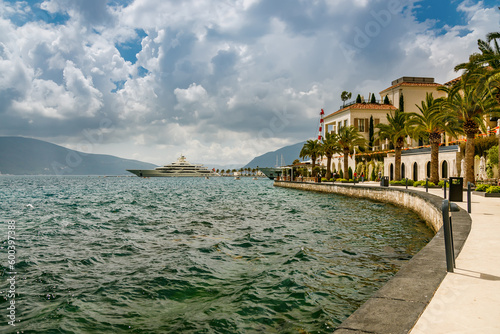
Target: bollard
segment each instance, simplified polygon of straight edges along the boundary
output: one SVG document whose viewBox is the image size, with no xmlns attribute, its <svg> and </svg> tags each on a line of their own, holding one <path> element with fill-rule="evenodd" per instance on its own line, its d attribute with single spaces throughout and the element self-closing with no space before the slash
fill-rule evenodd
<svg viewBox="0 0 500 334">
<path fill-rule="evenodd" d="M 446 199 L 447 195 L 446 194 L 446 190 L 447 180 L 444 180 L 444 186 L 443 184 L 444 194 L 444 199 Z"/>
<path fill-rule="evenodd" d="M 444 234 L 445 248 L 447 271 L 452 273 L 454 272 L 455 262 L 453 244 L 453 239 L 452 230 L 451 219 L 449 211 L 450 211 L 449 201 L 445 199 L 442 204 L 443 229 Z"/>
<path fill-rule="evenodd" d="M 408 189 L 408 178 L 406 178 L 406 189 Z"/>
<path fill-rule="evenodd" d="M 426 192 L 428 192 L 428 178 L 426 178 Z"/>
<path fill-rule="evenodd" d="M 471 213 L 471 182 L 468 182 L 467 189 L 467 209 L 468 213 Z"/>
</svg>

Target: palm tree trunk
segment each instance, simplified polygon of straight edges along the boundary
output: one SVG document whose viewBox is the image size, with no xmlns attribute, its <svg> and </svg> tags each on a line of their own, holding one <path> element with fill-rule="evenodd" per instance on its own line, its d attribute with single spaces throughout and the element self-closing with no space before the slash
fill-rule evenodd
<svg viewBox="0 0 500 334">
<path fill-rule="evenodd" d="M 473 133 L 468 132 L 466 133 L 466 137 L 465 162 L 465 171 L 464 176 L 465 174 L 464 186 L 467 186 L 468 182 L 475 183 L 474 166 L 474 144 L 475 132 Z"/>
<path fill-rule="evenodd" d="M 315 156 L 311 156 L 312 162 L 312 174 L 311 172 L 312 177 L 315 177 L 315 172 L 316 158 Z"/>
<path fill-rule="evenodd" d="M 395 180 L 397 181 L 401 180 L 401 155 L 402 147 L 400 147 L 399 145 L 395 147 Z"/>
<path fill-rule="evenodd" d="M 349 179 L 348 166 L 349 149 L 347 148 L 348 149 L 344 149 L 344 172 L 343 178 L 348 180 Z"/>
<path fill-rule="evenodd" d="M 431 149 L 430 181 L 436 184 L 437 185 L 439 181 L 439 151 L 440 139 L 438 140 L 435 138 L 431 138 L 431 136 L 429 137 L 430 141 Z"/>
<path fill-rule="evenodd" d="M 326 179 L 329 180 L 330 180 L 331 176 L 331 160 L 332 158 L 329 154 L 327 157 L 327 164 Z"/>
</svg>

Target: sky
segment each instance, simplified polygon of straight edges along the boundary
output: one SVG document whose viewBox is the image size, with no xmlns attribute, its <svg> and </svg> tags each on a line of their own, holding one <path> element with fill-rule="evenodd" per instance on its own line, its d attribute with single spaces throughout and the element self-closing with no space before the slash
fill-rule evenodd
<svg viewBox="0 0 500 334">
<path fill-rule="evenodd" d="M 0 1 L 0 136 L 23 136 L 47 141 L 86 153 L 108 154 L 163 165 L 184 154 L 189 161 L 207 164 L 246 164 L 254 157 L 279 148 L 317 137 L 320 111 L 330 114 L 343 105 L 339 95 L 344 90 L 367 97 L 390 86 L 391 81 L 404 76 L 434 77 L 439 84 L 457 77 L 454 66 L 467 60 L 469 55 L 477 50 L 477 39 L 485 39 L 487 33 L 500 30 L 500 12 L 497 1 L 373 0 L 78 0 Z"/>
</svg>

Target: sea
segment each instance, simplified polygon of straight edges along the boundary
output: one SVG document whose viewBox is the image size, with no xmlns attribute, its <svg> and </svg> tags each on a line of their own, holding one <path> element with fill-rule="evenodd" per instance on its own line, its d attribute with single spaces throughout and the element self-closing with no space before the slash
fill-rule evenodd
<svg viewBox="0 0 500 334">
<path fill-rule="evenodd" d="M 388 280 L 433 237 L 433 233 L 416 214 L 389 204 L 335 195 L 274 187 L 270 179 L 214 177 L 210 178 L 159 178 L 76 176 L 0 176 L 0 333 L 330 333 Z"/>
</svg>

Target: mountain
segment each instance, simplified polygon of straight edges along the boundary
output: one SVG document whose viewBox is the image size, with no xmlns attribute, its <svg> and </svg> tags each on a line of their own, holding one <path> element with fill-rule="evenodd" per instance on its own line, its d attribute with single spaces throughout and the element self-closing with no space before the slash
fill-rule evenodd
<svg viewBox="0 0 500 334">
<path fill-rule="evenodd" d="M 89 154 L 72 150 L 44 141 L 22 137 L 0 137 L 0 171 L 2 174 L 25 175 L 132 175 L 125 169 L 154 169 L 156 165 L 135 160 L 124 159 L 109 155 L 95 154 Z"/>
<path fill-rule="evenodd" d="M 254 159 L 244 166 L 244 168 L 268 167 L 275 167 L 277 158 L 278 158 L 278 165 L 282 165 L 282 157 L 283 155 L 284 165 L 291 165 L 295 159 L 299 159 L 299 154 L 305 142 L 305 141 L 299 143 L 281 148 L 275 151 L 269 152 L 254 158 Z"/>
</svg>

